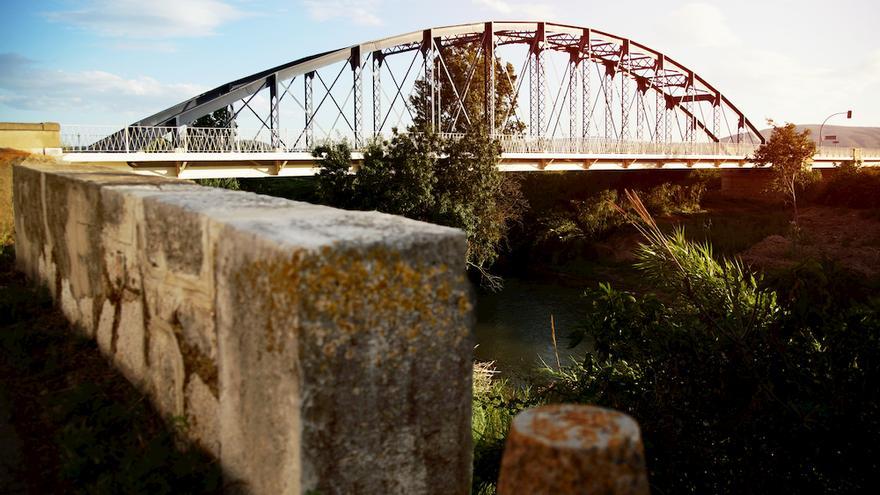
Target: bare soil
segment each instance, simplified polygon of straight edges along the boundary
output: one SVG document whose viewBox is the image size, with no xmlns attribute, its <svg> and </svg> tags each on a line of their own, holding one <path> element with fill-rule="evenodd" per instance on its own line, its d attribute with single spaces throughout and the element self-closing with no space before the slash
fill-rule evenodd
<svg viewBox="0 0 880 495">
<path fill-rule="evenodd" d="M 800 260 L 807 258 L 832 260 L 845 269 L 869 279 L 877 278 L 880 274 L 880 212 L 873 210 L 863 210 L 817 206 L 802 209 L 799 219 L 799 229 L 792 228 L 790 232 L 769 236 L 752 246 L 741 254 L 742 259 L 750 265 L 770 270 L 792 266 Z"/>
</svg>

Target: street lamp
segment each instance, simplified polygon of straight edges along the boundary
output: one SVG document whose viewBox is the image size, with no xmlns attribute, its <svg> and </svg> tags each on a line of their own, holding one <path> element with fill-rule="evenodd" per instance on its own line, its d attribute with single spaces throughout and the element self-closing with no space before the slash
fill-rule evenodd
<svg viewBox="0 0 880 495">
<path fill-rule="evenodd" d="M 851 119 L 852 115 L 852 110 L 846 110 L 848 111 L 834 113 L 828 116 L 823 122 L 820 127 L 819 136 L 819 146 L 822 146 L 823 143 L 822 138 L 822 131 L 825 124 L 829 119 L 835 116 L 840 115 L 846 114 L 847 119 Z"/>
</svg>

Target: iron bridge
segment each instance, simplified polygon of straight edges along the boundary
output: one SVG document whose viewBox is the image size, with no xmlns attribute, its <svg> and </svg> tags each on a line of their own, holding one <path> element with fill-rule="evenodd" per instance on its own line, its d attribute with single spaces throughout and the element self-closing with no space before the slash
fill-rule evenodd
<svg viewBox="0 0 880 495">
<path fill-rule="evenodd" d="M 345 140 L 352 145 L 354 166 L 362 159 L 363 148 L 375 139 L 387 139 L 394 129 L 426 129 L 453 140 L 476 125 L 500 141 L 502 148 L 501 171 L 626 169 L 737 168 L 754 167 L 747 159 L 764 140 L 757 128 L 722 92 L 692 70 L 650 47 L 623 37 L 588 28 L 544 22 L 486 22 L 428 29 L 308 56 L 222 85 L 122 128 L 62 125 L 63 159 L 72 162 L 124 162 L 141 172 L 190 178 L 314 175 L 320 162 L 310 152 L 320 143 Z M 866 165 L 880 165 L 880 151 L 822 147 L 814 160 L 814 168 L 833 167 L 846 160 L 861 159 Z M 210 115 L 212 127 L 198 120 Z"/>
</svg>

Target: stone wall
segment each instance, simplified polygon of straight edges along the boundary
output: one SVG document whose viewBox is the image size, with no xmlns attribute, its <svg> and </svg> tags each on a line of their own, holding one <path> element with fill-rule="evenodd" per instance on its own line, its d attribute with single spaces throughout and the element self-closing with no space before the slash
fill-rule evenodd
<svg viewBox="0 0 880 495">
<path fill-rule="evenodd" d="M 9 148 L 39 154 L 56 154 L 61 152 L 60 127 L 59 123 L 12 123 L 0 122 L 0 148 Z"/>
<path fill-rule="evenodd" d="M 466 240 L 460 231 L 373 212 L 349 212 L 247 193 L 200 187 L 190 183 L 133 175 L 122 169 L 26 162 L 13 168 L 17 265 L 33 279 L 46 284 L 65 314 L 131 381 L 147 392 L 159 410 L 171 420 L 185 418 L 189 437 L 219 458 L 234 491 L 271 494 L 402 493 L 466 494 L 470 487 L 471 446 L 472 296 L 464 265 Z"/>
</svg>

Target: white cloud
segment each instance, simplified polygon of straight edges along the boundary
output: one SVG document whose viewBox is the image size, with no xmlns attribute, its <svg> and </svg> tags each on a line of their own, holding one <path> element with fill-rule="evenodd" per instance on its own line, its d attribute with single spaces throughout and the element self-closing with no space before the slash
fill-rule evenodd
<svg viewBox="0 0 880 495">
<path fill-rule="evenodd" d="M 376 13 L 379 9 L 381 1 L 373 0 L 304 0 L 302 3 L 308 12 L 309 16 L 314 20 L 321 22 L 337 19 L 342 19 L 353 23 L 357 25 L 368 26 L 375 26 L 382 25 L 383 21 Z"/>
<path fill-rule="evenodd" d="M 51 70 L 40 67 L 36 62 L 12 53 L 0 53 L 0 104 L 16 109 L 59 112 L 67 110 L 98 111 L 128 118 L 146 115 L 200 93 L 207 89 L 199 85 L 184 83 L 163 83 L 151 77 L 142 76 L 127 78 L 109 72 L 96 70 L 75 71 Z"/>
<path fill-rule="evenodd" d="M 248 14 L 221 0 L 90 0 L 81 8 L 75 10 L 51 12 L 46 15 L 50 20 L 95 32 L 102 36 L 126 38 L 145 38 L 154 39 L 188 37 L 200 37 L 214 34 L 217 28 L 224 24 L 242 18 Z"/>
<path fill-rule="evenodd" d="M 664 39 L 675 43 L 699 47 L 711 48 L 735 45 L 739 44 L 741 40 L 729 25 L 722 11 L 716 6 L 700 2 L 686 3 L 670 13 L 667 20 L 663 23 L 665 27 L 663 34 Z"/>
</svg>

